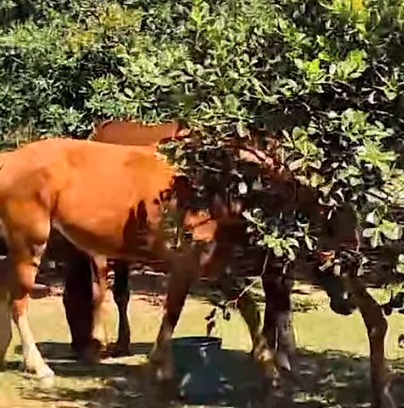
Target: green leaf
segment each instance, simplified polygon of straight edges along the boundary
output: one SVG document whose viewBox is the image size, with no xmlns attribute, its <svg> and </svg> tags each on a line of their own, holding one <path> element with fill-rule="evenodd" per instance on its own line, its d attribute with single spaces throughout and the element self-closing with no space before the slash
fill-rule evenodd
<svg viewBox="0 0 404 408">
<path fill-rule="evenodd" d="M 379 220 L 378 215 L 377 217 L 377 212 L 378 211 L 374 210 L 370 212 L 366 215 L 366 222 L 367 222 L 373 225 L 377 225 Z"/>
<path fill-rule="evenodd" d="M 300 245 L 298 241 L 294 238 L 289 237 L 289 238 L 286 239 L 286 241 L 287 245 L 297 247 L 297 249 Z"/>
<path fill-rule="evenodd" d="M 404 274 L 404 263 L 400 263 L 396 265 L 396 271 L 399 273 Z"/>
<path fill-rule="evenodd" d="M 274 252 L 274 255 L 279 258 L 283 256 L 284 255 L 284 251 L 283 249 L 280 245 L 276 245 L 272 248 Z"/>
<path fill-rule="evenodd" d="M 397 240 L 401 238 L 402 234 L 402 230 L 399 225 L 398 225 L 394 222 L 383 220 L 378 228 L 379 228 L 381 234 L 382 234 L 391 240 Z"/>
<path fill-rule="evenodd" d="M 382 243 L 381 237 L 380 233 L 378 229 L 376 229 L 370 240 L 371 247 L 374 248 L 375 248 L 381 245 Z"/>
<path fill-rule="evenodd" d="M 363 237 L 367 238 L 371 238 L 372 237 L 377 233 L 377 229 L 375 228 L 365 228 L 362 233 Z"/>
</svg>

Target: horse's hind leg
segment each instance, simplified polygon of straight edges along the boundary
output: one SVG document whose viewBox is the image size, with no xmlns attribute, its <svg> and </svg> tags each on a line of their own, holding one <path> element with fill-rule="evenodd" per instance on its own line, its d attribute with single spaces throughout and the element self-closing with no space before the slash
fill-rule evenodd
<svg viewBox="0 0 404 408">
<path fill-rule="evenodd" d="M 10 279 L 12 316 L 20 335 L 23 351 L 24 363 L 27 369 L 36 373 L 39 378 L 43 378 L 53 379 L 54 373 L 44 361 L 37 347 L 28 321 L 27 310 L 29 298 L 29 294 L 33 289 L 41 258 L 45 250 L 50 228 L 49 221 L 45 219 L 35 219 L 32 223 L 21 225 L 11 225 L 8 229 L 8 242 L 10 250 L 9 255 L 11 264 Z M 31 221 L 24 218 L 24 222 Z"/>
<path fill-rule="evenodd" d="M 63 295 L 63 301 L 65 312 L 71 335 L 72 341 L 71 345 L 73 350 L 78 354 L 79 358 L 85 361 L 92 361 L 96 360 L 96 356 L 95 345 L 92 341 L 93 319 L 93 303 L 92 280 L 91 259 L 87 254 L 74 248 L 68 252 L 66 264 L 66 272 L 65 289 Z"/>
<path fill-rule="evenodd" d="M 129 273 L 129 266 L 127 262 L 119 260 L 114 260 L 113 267 L 115 273 L 113 291 L 114 300 L 117 306 L 119 316 L 118 339 L 114 346 L 113 355 L 120 355 L 120 356 L 129 354 L 130 335 L 130 327 L 127 312 L 130 294 L 129 293 L 128 279 Z"/>
</svg>

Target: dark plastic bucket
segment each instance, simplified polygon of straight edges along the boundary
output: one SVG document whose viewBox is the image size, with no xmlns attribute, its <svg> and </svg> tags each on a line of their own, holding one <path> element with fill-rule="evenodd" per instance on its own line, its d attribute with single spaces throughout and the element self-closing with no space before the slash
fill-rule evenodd
<svg viewBox="0 0 404 408">
<path fill-rule="evenodd" d="M 192 403 L 203 404 L 215 401 L 221 394 L 222 385 L 221 368 L 221 350 L 222 340 L 216 337 L 198 336 L 188 337 L 176 338 L 172 340 L 172 345 L 176 371 L 179 378 L 179 395 L 182 399 Z"/>
</svg>

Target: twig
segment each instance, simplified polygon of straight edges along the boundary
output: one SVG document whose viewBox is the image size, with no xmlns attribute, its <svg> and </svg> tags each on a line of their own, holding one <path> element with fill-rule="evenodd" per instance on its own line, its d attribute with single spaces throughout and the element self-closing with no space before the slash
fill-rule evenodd
<svg viewBox="0 0 404 408">
<path fill-rule="evenodd" d="M 267 266 L 269 259 L 269 251 L 267 251 L 266 254 L 263 264 L 262 270 L 260 274 L 260 275 L 255 278 L 252 283 L 245 287 L 235 299 L 227 301 L 225 304 L 225 308 L 226 307 L 232 304 L 237 305 L 237 303 L 245 293 L 253 287 L 262 278 L 266 271 Z"/>
</svg>

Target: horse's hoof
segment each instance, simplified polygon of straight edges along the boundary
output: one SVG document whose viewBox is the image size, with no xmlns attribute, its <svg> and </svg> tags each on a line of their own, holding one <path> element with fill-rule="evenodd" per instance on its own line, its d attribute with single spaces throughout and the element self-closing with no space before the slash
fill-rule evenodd
<svg viewBox="0 0 404 408">
<path fill-rule="evenodd" d="M 55 375 L 53 371 L 48 366 L 44 373 L 38 374 L 38 378 L 40 387 L 43 388 L 50 388 L 54 387 L 55 383 Z"/>
<path fill-rule="evenodd" d="M 167 400 L 178 399 L 178 393 L 177 380 L 170 376 L 159 367 L 149 366 L 150 372 L 149 371 L 150 376 L 150 380 L 158 394 L 160 399 Z"/>
<path fill-rule="evenodd" d="M 154 375 L 157 382 L 161 384 L 167 384 L 173 381 L 174 379 L 174 375 L 173 371 L 164 367 L 158 366 L 155 369 Z"/>
<path fill-rule="evenodd" d="M 88 347 L 91 347 L 98 351 L 101 351 L 105 348 L 101 341 L 95 338 L 92 338 L 90 342 L 90 346 Z"/>
<path fill-rule="evenodd" d="M 112 357 L 124 357 L 132 355 L 130 354 L 129 345 L 127 344 L 122 344 L 117 342 L 115 343 L 109 343 L 106 348 L 107 352 L 108 355 Z"/>
<path fill-rule="evenodd" d="M 150 359 L 149 361 L 149 365 L 151 372 L 152 377 L 156 383 L 162 384 L 167 383 L 173 382 L 175 378 L 175 374 L 174 370 L 171 365 L 164 364 L 162 361 L 154 360 L 155 359 Z"/>
<path fill-rule="evenodd" d="M 50 377 L 46 377 L 40 378 L 39 383 L 40 387 L 46 389 L 53 388 L 55 384 L 55 380 L 54 376 L 48 376 Z"/>
<path fill-rule="evenodd" d="M 86 365 L 92 365 L 100 363 L 101 357 L 101 351 L 92 347 L 88 347 L 83 350 L 79 352 L 78 353 L 78 361 Z"/>
</svg>

